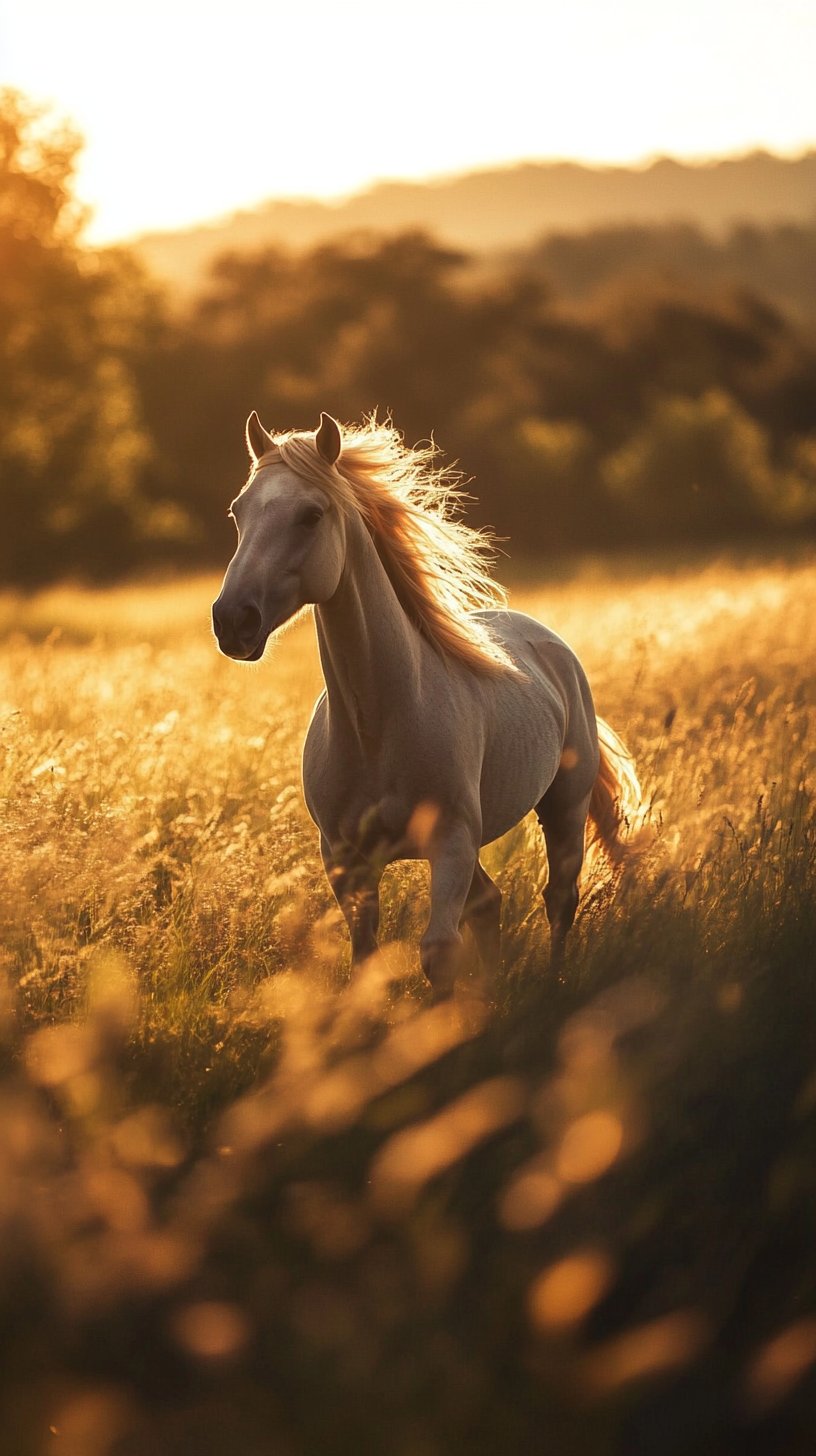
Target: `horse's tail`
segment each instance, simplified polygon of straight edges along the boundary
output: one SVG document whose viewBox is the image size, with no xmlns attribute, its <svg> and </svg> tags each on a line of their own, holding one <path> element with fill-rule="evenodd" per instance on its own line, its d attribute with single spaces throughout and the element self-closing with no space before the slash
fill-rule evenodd
<svg viewBox="0 0 816 1456">
<path fill-rule="evenodd" d="M 600 757 L 599 769 L 591 794 L 588 815 L 595 830 L 588 835 L 587 850 L 600 846 L 612 868 L 622 865 L 630 853 L 632 847 L 627 838 L 632 832 L 642 809 L 642 795 L 634 759 L 614 730 L 602 718 L 596 718 Z"/>
</svg>

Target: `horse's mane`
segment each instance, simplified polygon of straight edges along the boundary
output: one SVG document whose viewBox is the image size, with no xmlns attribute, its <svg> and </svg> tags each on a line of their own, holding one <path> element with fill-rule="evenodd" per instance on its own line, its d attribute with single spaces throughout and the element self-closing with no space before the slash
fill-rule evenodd
<svg viewBox="0 0 816 1456">
<path fill-rule="evenodd" d="M 477 673 L 494 675 L 518 670 L 484 623 L 473 617 L 476 610 L 506 606 L 506 592 L 489 574 L 495 555 L 489 535 L 466 526 L 458 517 L 463 505 L 460 473 L 437 463 L 438 451 L 432 442 L 410 449 L 389 422 L 379 424 L 374 416 L 360 425 L 344 426 L 342 452 L 336 465 L 330 467 L 318 452 L 313 434 L 294 432 L 273 437 L 274 445 L 256 464 L 279 457 L 300 476 L 317 484 L 343 509 L 356 508 L 367 525 L 396 594 L 412 622 L 441 655 L 459 661 Z"/>
</svg>

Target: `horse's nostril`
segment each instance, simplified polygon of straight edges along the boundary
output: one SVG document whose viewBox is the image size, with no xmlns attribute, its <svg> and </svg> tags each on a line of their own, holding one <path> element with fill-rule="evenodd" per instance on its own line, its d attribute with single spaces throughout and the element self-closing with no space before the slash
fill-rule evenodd
<svg viewBox="0 0 816 1456">
<path fill-rule="evenodd" d="M 241 639 L 248 640 L 256 636 L 261 629 L 261 614 L 255 606 L 248 604 L 237 610 L 235 618 L 235 631 Z"/>
<path fill-rule="evenodd" d="M 260 611 L 251 603 L 232 608 L 217 601 L 212 606 L 212 619 L 215 635 L 222 646 L 226 643 L 236 647 L 253 646 L 261 632 L 262 620 Z"/>
</svg>

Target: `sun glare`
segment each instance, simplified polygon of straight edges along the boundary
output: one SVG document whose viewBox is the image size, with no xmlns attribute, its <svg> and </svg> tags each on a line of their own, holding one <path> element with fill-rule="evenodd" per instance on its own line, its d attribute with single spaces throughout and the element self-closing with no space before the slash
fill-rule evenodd
<svg viewBox="0 0 816 1456">
<path fill-rule="evenodd" d="M 800 150 L 816 141 L 816 94 L 809 71 L 816 35 L 816 10 L 792 3 L 766 8 L 733 0 L 693 0 L 676 13 L 636 0 L 611 10 L 594 0 L 579 0 L 571 7 L 533 7 L 525 0 L 474 4 L 465 12 L 451 0 L 418 0 L 408 13 L 361 0 L 341 8 L 322 0 L 274 10 L 253 0 L 237 0 L 229 7 L 180 0 L 111 6 L 103 0 L 40 0 L 0 18 L 3 79 L 72 117 L 87 139 L 78 185 L 95 213 L 90 236 L 99 241 L 200 221 L 276 196 L 340 196 L 380 178 L 423 177 L 540 156 L 628 163 L 661 152 L 698 157 L 765 146 L 782 151 Z"/>
</svg>

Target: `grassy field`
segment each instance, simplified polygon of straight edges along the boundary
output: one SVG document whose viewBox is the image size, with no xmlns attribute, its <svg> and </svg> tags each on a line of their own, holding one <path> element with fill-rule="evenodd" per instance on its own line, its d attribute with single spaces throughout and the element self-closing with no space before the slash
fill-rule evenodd
<svg viewBox="0 0 816 1456">
<path fill-rule="evenodd" d="M 816 946 L 814 776 L 816 733 L 816 561 L 799 558 L 647 568 L 586 565 L 569 578 L 514 590 L 513 603 L 551 623 L 580 653 L 601 711 L 634 751 L 646 796 L 643 854 L 622 884 L 589 878 L 561 983 L 546 975 L 545 861 L 537 827 L 525 823 L 486 854 L 504 896 L 505 949 L 493 1006 L 431 1007 L 416 964 L 427 887 L 421 867 L 395 867 L 386 883 L 383 957 L 349 983 L 345 934 L 328 893 L 299 789 L 299 750 L 320 679 L 310 622 L 299 623 L 252 669 L 219 658 L 207 627 L 214 581 L 0 598 L 0 968 L 5 976 L 0 1131 L 0 1284 L 4 1455 L 58 1451 L 83 1456 L 357 1453 L 433 1456 L 551 1451 L 559 1456 L 769 1452 L 809 1456 L 816 1441 Z"/>
</svg>

